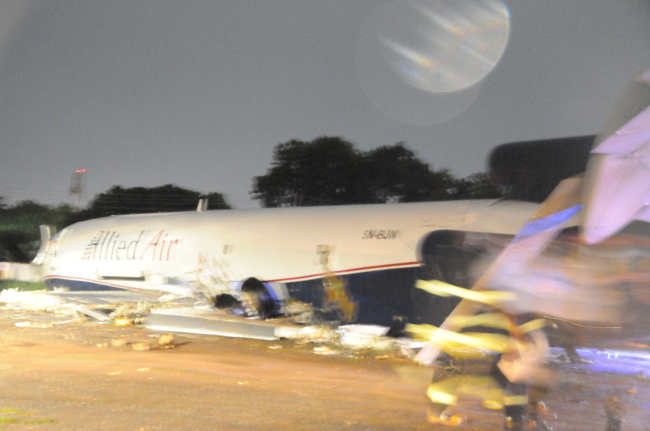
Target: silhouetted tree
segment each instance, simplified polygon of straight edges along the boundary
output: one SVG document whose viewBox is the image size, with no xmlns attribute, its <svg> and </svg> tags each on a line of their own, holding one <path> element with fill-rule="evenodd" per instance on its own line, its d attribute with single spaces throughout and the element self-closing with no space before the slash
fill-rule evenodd
<svg viewBox="0 0 650 431">
<path fill-rule="evenodd" d="M 254 177 L 251 195 L 254 199 L 261 200 L 265 207 L 292 206 L 333 205 L 359 201 L 358 178 L 360 180 L 361 156 L 351 143 L 337 137 L 321 137 L 309 142 L 294 140 L 279 144 L 274 149 L 272 165 L 266 175 Z"/>
<path fill-rule="evenodd" d="M 339 137 L 324 136 L 309 142 L 294 140 L 278 144 L 274 150 L 272 165 L 266 175 L 254 177 L 251 197 L 260 200 L 265 207 L 327 205 L 362 203 L 408 202 L 447 199 L 451 198 L 448 190 L 454 185 L 453 177 L 445 170 L 433 171 L 401 142 L 390 146 L 385 146 L 366 152 L 357 151 L 352 144 Z"/>
<path fill-rule="evenodd" d="M 40 235 L 39 226 L 44 224 L 52 226 L 55 230 L 62 227 L 64 222 L 74 211 L 70 206 L 64 204 L 52 207 L 28 200 L 20 202 L 15 205 L 0 210 L 0 260 L 27 261 L 34 257 L 39 245 Z"/>
<path fill-rule="evenodd" d="M 370 201 L 379 203 L 394 202 L 409 202 L 439 200 L 450 199 L 448 190 L 453 184 L 454 180 L 447 170 L 432 171 L 427 163 L 420 160 L 412 151 L 405 147 L 404 143 L 400 142 L 394 145 L 380 147 L 364 154 L 363 178 L 367 188 L 366 193 L 370 197 Z"/>
<path fill-rule="evenodd" d="M 503 192 L 499 186 L 494 182 L 489 174 L 485 173 L 475 173 L 466 177 L 459 179 L 453 181 L 453 185 L 450 191 L 451 197 L 454 199 L 480 199 L 499 198 L 503 196 Z"/>
<path fill-rule="evenodd" d="M 117 185 L 98 195 L 93 199 L 87 209 L 74 213 L 66 220 L 66 224 L 93 218 L 122 214 L 185 211 L 196 209 L 199 198 L 204 197 L 198 192 L 182 188 L 171 184 L 148 188 L 142 187 L 124 188 Z M 208 199 L 208 209 L 226 209 L 231 208 L 220 193 L 215 192 L 205 195 Z"/>
</svg>

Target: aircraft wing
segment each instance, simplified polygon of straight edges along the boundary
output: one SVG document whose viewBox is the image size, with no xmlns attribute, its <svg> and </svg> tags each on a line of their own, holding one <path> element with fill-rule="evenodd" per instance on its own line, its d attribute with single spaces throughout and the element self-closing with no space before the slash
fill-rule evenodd
<svg viewBox="0 0 650 431">
<path fill-rule="evenodd" d="M 589 244 L 597 243 L 609 237 L 634 220 L 650 221 L 650 69 L 635 79 L 607 124 L 605 131 L 595 143 L 587 168 L 583 197 L 584 206 L 583 219 L 583 239 Z"/>
</svg>

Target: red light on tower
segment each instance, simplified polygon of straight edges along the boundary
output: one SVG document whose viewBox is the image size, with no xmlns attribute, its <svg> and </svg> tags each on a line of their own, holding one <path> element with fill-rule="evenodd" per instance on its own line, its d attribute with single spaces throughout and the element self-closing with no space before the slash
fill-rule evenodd
<svg viewBox="0 0 650 431">
<path fill-rule="evenodd" d="M 80 169 L 75 169 L 72 175 L 70 184 L 69 193 L 70 196 L 76 204 L 78 206 L 80 206 L 82 196 L 84 187 L 86 168 L 82 168 Z"/>
</svg>

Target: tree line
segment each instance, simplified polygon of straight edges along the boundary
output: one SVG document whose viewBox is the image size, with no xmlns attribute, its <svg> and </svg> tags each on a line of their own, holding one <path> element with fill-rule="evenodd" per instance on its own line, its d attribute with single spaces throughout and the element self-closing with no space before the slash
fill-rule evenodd
<svg viewBox="0 0 650 431">
<path fill-rule="evenodd" d="M 254 177 L 250 195 L 265 207 L 407 202 L 464 199 L 496 198 L 502 195 L 498 186 L 492 182 L 488 174 L 478 173 L 460 179 L 453 177 L 447 169 L 434 170 L 425 162 L 420 159 L 402 142 L 368 151 L 360 151 L 351 143 L 339 137 L 323 136 L 310 141 L 291 140 L 277 145 L 274 149 L 271 166 L 265 175 Z"/>
<path fill-rule="evenodd" d="M 270 168 L 264 175 L 254 177 L 250 196 L 266 207 L 385 203 L 487 198 L 497 198 L 503 196 L 499 188 L 486 173 L 477 173 L 464 178 L 455 178 L 447 169 L 433 170 L 402 142 L 362 152 L 344 138 L 324 136 L 309 141 L 291 140 L 275 146 Z M 184 211 L 196 209 L 199 198 L 207 198 L 209 209 L 227 209 L 231 207 L 219 191 L 203 195 L 199 192 L 168 184 L 153 188 L 138 187 L 126 188 L 116 185 L 94 197 L 86 208 L 78 209 L 66 204 L 50 206 L 31 201 L 24 201 L 8 207 L 0 196 L 0 260 L 28 261 L 38 248 L 39 225 L 47 224 L 59 229 L 78 221 L 118 214 Z"/>
</svg>

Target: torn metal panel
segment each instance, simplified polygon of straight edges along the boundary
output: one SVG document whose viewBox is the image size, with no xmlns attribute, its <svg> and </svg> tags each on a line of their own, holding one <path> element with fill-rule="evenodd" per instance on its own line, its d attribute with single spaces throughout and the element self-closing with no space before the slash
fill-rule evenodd
<svg viewBox="0 0 650 431">
<path fill-rule="evenodd" d="M 176 308 L 170 309 L 153 310 L 145 322 L 145 328 L 158 331 L 190 333 L 265 340 L 277 340 L 276 329 L 291 325 L 276 325 L 270 322 L 258 321 L 252 321 L 218 314 L 213 311 L 198 310 L 191 308 Z"/>
</svg>

